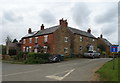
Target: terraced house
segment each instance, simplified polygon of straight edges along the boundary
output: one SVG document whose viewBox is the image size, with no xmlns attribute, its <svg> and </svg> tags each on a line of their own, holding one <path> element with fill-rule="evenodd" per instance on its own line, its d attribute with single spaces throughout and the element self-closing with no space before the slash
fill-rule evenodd
<svg viewBox="0 0 120 83">
<path fill-rule="evenodd" d="M 58 54 L 62 54 L 66 56 L 73 54 L 77 55 L 78 54 L 82 54 L 87 51 L 90 50 L 97 50 L 97 38 L 91 34 L 91 29 L 89 29 L 86 31 L 79 30 L 68 26 L 68 24 L 67 20 L 61 19 L 59 21 L 59 25 L 53 26 L 45 29 L 44 25 L 42 24 L 40 28 L 40 30 L 32 32 L 31 28 L 29 28 L 28 33 L 28 34 L 23 37 L 22 40 L 22 51 L 31 52 L 39 52 L 43 53 Z"/>
</svg>

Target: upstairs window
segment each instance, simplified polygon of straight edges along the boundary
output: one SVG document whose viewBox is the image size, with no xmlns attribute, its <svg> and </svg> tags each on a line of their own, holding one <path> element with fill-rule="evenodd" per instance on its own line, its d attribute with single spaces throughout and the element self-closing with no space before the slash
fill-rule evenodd
<svg viewBox="0 0 120 83">
<path fill-rule="evenodd" d="M 32 38 L 29 38 L 29 43 L 32 43 Z"/>
<path fill-rule="evenodd" d="M 67 53 L 68 53 L 68 48 L 64 48 L 64 52 Z"/>
<path fill-rule="evenodd" d="M 83 41 L 83 38 L 84 37 L 80 36 L 80 41 Z"/>
<path fill-rule="evenodd" d="M 68 37 L 64 37 L 64 42 L 68 42 Z"/>
<path fill-rule="evenodd" d="M 24 39 L 23 42 L 23 44 L 26 44 L 26 39 Z"/>
<path fill-rule="evenodd" d="M 35 43 L 38 43 L 38 37 L 35 37 Z"/>
<path fill-rule="evenodd" d="M 44 38 L 44 42 L 47 42 L 48 40 L 48 35 L 45 35 Z"/>
</svg>

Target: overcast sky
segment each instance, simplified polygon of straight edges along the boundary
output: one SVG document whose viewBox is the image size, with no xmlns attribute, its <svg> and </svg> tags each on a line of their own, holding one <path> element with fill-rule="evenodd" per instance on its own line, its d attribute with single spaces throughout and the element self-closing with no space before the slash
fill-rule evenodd
<svg viewBox="0 0 120 83">
<path fill-rule="evenodd" d="M 100 34 L 103 34 L 103 37 L 107 39 L 113 44 L 118 44 L 118 4 L 117 0 L 116 2 L 85 2 L 75 1 L 77 2 L 71 1 L 72 2 L 66 1 L 67 2 L 63 1 L 56 2 L 52 0 L 40 1 L 42 0 L 1 0 L 0 3 L 0 20 L 0 31 L 1 31 L 0 35 L 0 39 L 2 39 L 0 42 L 0 44 L 4 43 L 5 41 L 6 36 L 8 35 L 13 39 L 15 38 L 19 40 L 25 35 L 27 34 L 27 32 L 28 28 L 32 28 L 32 31 L 36 31 L 41 29 L 40 28 L 41 24 L 44 24 L 46 29 L 52 26 L 60 24 L 59 23 L 59 19 L 63 18 L 66 19 L 67 19 L 68 23 L 69 26 L 82 30 L 87 31 L 88 28 L 91 28 L 93 36 L 99 37 Z"/>
</svg>

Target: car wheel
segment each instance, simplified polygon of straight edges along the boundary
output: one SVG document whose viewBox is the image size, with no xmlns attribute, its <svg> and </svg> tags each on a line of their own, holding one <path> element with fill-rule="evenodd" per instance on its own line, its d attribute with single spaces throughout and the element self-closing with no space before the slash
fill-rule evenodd
<svg viewBox="0 0 120 83">
<path fill-rule="evenodd" d="M 94 54 L 92 58 L 94 59 L 94 57 L 95 59 Z"/>
</svg>

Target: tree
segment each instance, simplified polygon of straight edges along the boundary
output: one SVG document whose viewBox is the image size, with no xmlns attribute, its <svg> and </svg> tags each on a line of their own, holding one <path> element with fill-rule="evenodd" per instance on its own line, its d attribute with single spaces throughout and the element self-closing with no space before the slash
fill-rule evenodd
<svg viewBox="0 0 120 83">
<path fill-rule="evenodd" d="M 99 44 L 97 47 L 100 49 L 101 53 L 106 51 L 105 46 L 103 44 Z"/>
<path fill-rule="evenodd" d="M 6 41 L 5 39 L 6 43 L 6 54 L 9 54 L 9 43 L 13 42 L 11 41 L 13 40 L 9 37 L 11 36 L 7 36 Z"/>
<path fill-rule="evenodd" d="M 18 41 L 19 40 L 15 39 L 14 38 L 13 43 L 17 43 Z"/>
</svg>

